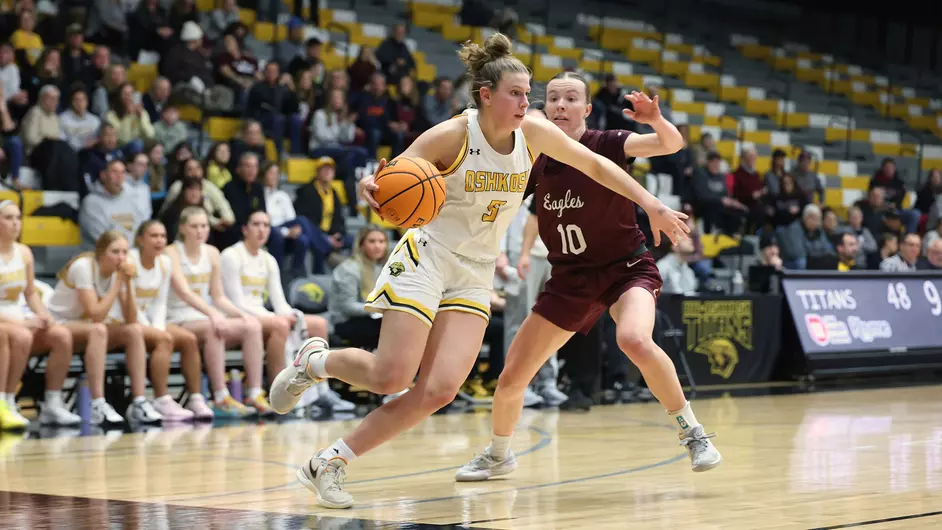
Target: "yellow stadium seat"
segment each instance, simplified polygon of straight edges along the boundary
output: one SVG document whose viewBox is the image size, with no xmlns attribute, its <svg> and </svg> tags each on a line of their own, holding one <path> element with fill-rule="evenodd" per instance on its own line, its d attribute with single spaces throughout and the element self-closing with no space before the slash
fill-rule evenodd
<svg viewBox="0 0 942 530">
<path fill-rule="evenodd" d="M 887 144 L 875 143 L 871 145 L 874 155 L 886 157 L 915 157 L 917 154 L 917 146 L 912 144 Z"/>
<path fill-rule="evenodd" d="M 274 42 L 284 40 L 287 38 L 287 26 L 283 24 L 279 24 L 277 25 L 270 22 L 256 22 L 253 28 L 253 35 L 255 39 L 261 42 Z"/>
<path fill-rule="evenodd" d="M 870 178 L 865 176 L 845 176 L 841 178 L 841 188 L 844 189 L 867 191 L 868 189 Z"/>
<path fill-rule="evenodd" d="M 419 2 L 411 2 L 411 8 L 414 13 L 426 13 L 447 14 L 453 16 L 460 11 L 460 6 L 454 5 L 445 5 L 433 3 Z"/>
<path fill-rule="evenodd" d="M 720 234 L 721 235 L 705 235 L 701 237 L 701 241 L 703 248 L 703 255 L 707 258 L 714 258 L 723 250 L 730 248 L 736 247 L 740 244 L 738 240 L 728 236 Z"/>
<path fill-rule="evenodd" d="M 792 129 L 800 129 L 809 127 L 810 123 L 810 116 L 806 113 L 799 113 L 792 112 L 788 113 L 782 113 L 775 117 L 775 121 L 780 127 Z"/>
<path fill-rule="evenodd" d="M 209 135 L 210 139 L 217 142 L 222 141 L 227 141 L 231 139 L 237 134 L 242 122 L 237 118 L 215 117 L 210 117 L 207 121 L 206 129 Z"/>
<path fill-rule="evenodd" d="M 767 46 L 756 44 L 744 44 L 739 46 L 740 51 L 745 57 L 755 59 L 767 59 L 773 57 L 773 48 Z"/>
<path fill-rule="evenodd" d="M 598 72 L 602 71 L 602 64 L 600 61 L 593 59 L 582 59 L 578 64 L 579 69 L 588 72 Z"/>
<path fill-rule="evenodd" d="M 575 48 L 563 48 L 557 47 L 551 43 L 547 48 L 549 54 L 557 56 L 565 59 L 578 60 L 582 58 L 582 50 Z"/>
<path fill-rule="evenodd" d="M 772 65 L 773 69 L 778 71 L 792 73 L 796 71 L 797 67 L 797 61 L 795 58 L 787 57 L 774 57 L 772 60 Z"/>
<path fill-rule="evenodd" d="M 697 73 L 687 72 L 683 75 L 682 79 L 688 88 L 700 88 L 707 89 L 719 86 L 720 78 L 718 74 L 706 73 Z"/>
<path fill-rule="evenodd" d="M 929 131 L 938 128 L 939 124 L 939 118 L 935 116 L 914 116 L 906 119 L 909 126 L 915 129 Z"/>
<path fill-rule="evenodd" d="M 734 162 L 738 157 L 737 141 L 733 140 L 720 140 L 716 142 L 716 149 L 719 154 L 730 163 L 731 166 L 735 166 Z"/>
<path fill-rule="evenodd" d="M 193 105 L 183 105 L 179 107 L 179 111 L 180 119 L 186 122 L 193 123 L 200 123 L 202 119 L 202 115 L 201 110 L 197 107 Z"/>
<path fill-rule="evenodd" d="M 843 206 L 843 189 L 826 188 L 825 191 L 825 205 L 830 207 L 835 208 L 839 206 Z"/>
<path fill-rule="evenodd" d="M 14 202 L 17 206 L 21 206 L 21 196 L 17 192 L 5 190 L 1 190 L 0 193 L 0 201 L 4 201 L 8 200 Z"/>
<path fill-rule="evenodd" d="M 430 82 L 434 81 L 437 76 L 437 69 L 436 65 L 422 62 L 421 64 L 417 62 L 416 77 L 419 81 L 423 81 Z"/>
<path fill-rule="evenodd" d="M 22 191 L 22 216 L 30 216 L 36 210 L 44 205 L 43 195 L 43 191 L 27 190 Z"/>
<path fill-rule="evenodd" d="M 347 66 L 345 57 L 335 53 L 327 53 L 322 56 L 322 60 L 324 65 L 325 70 L 329 71 L 334 70 L 344 70 Z M 350 57 L 351 63 L 355 58 Z"/>
<path fill-rule="evenodd" d="M 283 164 L 283 169 L 287 176 L 287 182 L 294 184 L 305 184 L 311 181 L 315 177 L 316 162 L 314 159 L 302 158 L 288 158 Z"/>
<path fill-rule="evenodd" d="M 134 86 L 136 90 L 143 93 L 149 91 L 154 80 L 158 75 L 158 70 L 157 65 L 145 65 L 137 63 L 132 63 L 127 71 L 127 80 Z"/>
<path fill-rule="evenodd" d="M 718 96 L 718 100 L 726 102 L 733 102 L 743 106 L 748 99 L 748 87 L 736 86 L 721 86 Z"/>
<path fill-rule="evenodd" d="M 278 151 L 275 146 L 274 142 L 270 139 L 266 138 L 265 141 L 265 152 L 266 160 L 271 161 L 276 161 L 279 159 L 279 155 Z"/>
<path fill-rule="evenodd" d="M 216 4 L 215 0 L 196 0 L 196 7 L 198 11 L 203 12 L 207 12 L 212 11 L 216 8 Z"/>
<path fill-rule="evenodd" d="M 709 55 L 711 56 L 696 56 L 695 59 L 700 62 L 717 68 L 721 66 L 722 62 L 721 57 L 717 56 Z"/>
<path fill-rule="evenodd" d="M 660 59 L 660 51 L 655 49 L 639 48 L 632 47 L 628 49 L 627 54 L 626 54 L 629 61 L 636 62 L 649 63 L 649 64 L 658 62 Z"/>
<path fill-rule="evenodd" d="M 750 142 L 760 145 L 771 145 L 771 138 L 772 136 L 771 131 L 747 131 L 743 133 L 743 141 Z"/>
<path fill-rule="evenodd" d="M 674 111 L 701 116 L 705 114 L 706 110 L 706 104 L 702 102 L 677 102 L 672 105 L 672 110 Z"/>
<path fill-rule="evenodd" d="M 667 50 L 676 52 L 685 55 L 692 56 L 694 52 L 694 48 L 692 45 L 681 43 L 668 43 L 663 47 Z"/>
<path fill-rule="evenodd" d="M 441 30 L 442 36 L 447 40 L 454 42 L 462 42 L 473 38 L 472 37 L 475 29 L 469 26 L 455 24 L 453 21 L 448 21 L 442 25 Z"/>
<path fill-rule="evenodd" d="M 387 145 L 382 145 L 377 148 L 377 154 L 376 156 L 377 160 L 386 159 L 387 161 L 391 160 L 391 147 Z"/>
<path fill-rule="evenodd" d="M 662 61 L 658 66 L 658 70 L 661 74 L 673 77 L 679 77 L 689 71 L 689 62 L 683 61 Z"/>
<path fill-rule="evenodd" d="M 926 171 L 937 168 L 942 168 L 942 159 L 927 159 L 922 159 L 922 165 L 921 170 Z"/>
<path fill-rule="evenodd" d="M 719 127 L 723 130 L 732 131 L 737 131 L 739 127 L 738 121 L 734 117 L 726 115 L 719 116 L 704 116 L 704 125 L 715 127 Z"/>
<path fill-rule="evenodd" d="M 78 225 L 71 221 L 56 217 L 38 216 L 24 216 L 23 223 L 21 242 L 29 246 L 78 246 L 82 243 Z"/>
<path fill-rule="evenodd" d="M 257 17 L 256 11 L 251 9 L 239 8 L 239 17 L 241 22 L 250 28 L 253 27 L 256 21 Z"/>
<path fill-rule="evenodd" d="M 803 82 L 814 83 L 823 86 L 826 84 L 826 71 L 823 69 L 812 68 L 810 69 L 796 69 L 795 74 L 796 78 Z"/>
<path fill-rule="evenodd" d="M 331 181 L 331 186 L 338 200 L 344 205 L 349 205 L 349 200 L 346 193 L 346 189 L 342 180 L 335 180 L 337 179 Z"/>
<path fill-rule="evenodd" d="M 771 117 L 777 116 L 779 112 L 779 101 L 766 99 L 765 100 L 753 99 L 747 99 L 745 102 L 745 109 L 748 114 L 759 115 Z"/>
</svg>

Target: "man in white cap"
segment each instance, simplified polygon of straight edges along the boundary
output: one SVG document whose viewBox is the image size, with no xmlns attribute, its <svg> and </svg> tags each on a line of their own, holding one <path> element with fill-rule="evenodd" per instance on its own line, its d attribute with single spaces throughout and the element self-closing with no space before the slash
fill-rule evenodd
<svg viewBox="0 0 942 530">
<path fill-rule="evenodd" d="M 233 95 L 226 87 L 216 87 L 212 70 L 201 50 L 203 37 L 203 32 L 199 25 L 192 21 L 188 21 L 183 24 L 180 34 L 181 42 L 171 49 L 161 62 L 159 71 L 169 79 L 173 87 L 173 96 L 181 98 L 188 103 L 198 105 L 203 104 L 202 95 L 206 89 L 210 91 L 207 104 L 216 103 L 212 106 L 219 108 L 231 108 Z"/>
</svg>

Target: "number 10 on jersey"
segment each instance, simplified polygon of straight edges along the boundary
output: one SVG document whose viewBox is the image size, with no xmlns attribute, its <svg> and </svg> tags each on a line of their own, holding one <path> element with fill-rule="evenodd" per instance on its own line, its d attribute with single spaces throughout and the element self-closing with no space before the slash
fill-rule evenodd
<svg viewBox="0 0 942 530">
<path fill-rule="evenodd" d="M 587 246 L 583 233 L 580 227 L 574 224 L 564 225 L 557 225 L 557 232 L 561 235 L 562 249 L 562 253 L 577 255 L 581 254 L 586 250 Z"/>
</svg>

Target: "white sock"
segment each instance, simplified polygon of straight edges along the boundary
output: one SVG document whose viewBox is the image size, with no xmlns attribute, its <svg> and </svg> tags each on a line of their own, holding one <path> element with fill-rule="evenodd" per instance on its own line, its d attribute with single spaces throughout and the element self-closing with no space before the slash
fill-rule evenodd
<svg viewBox="0 0 942 530">
<path fill-rule="evenodd" d="M 0 402 L 6 403 L 7 401 L 7 394 L 4 392 L 0 392 Z"/>
<path fill-rule="evenodd" d="M 96 398 L 91 401 L 91 405 L 94 406 L 102 405 L 102 404 L 106 403 L 105 398 L 101 397 L 102 398 Z"/>
<path fill-rule="evenodd" d="M 63 402 L 62 399 L 62 394 L 60 390 L 51 391 L 47 390 L 45 393 L 45 406 L 61 406 Z"/>
<path fill-rule="evenodd" d="M 699 425 L 699 424 L 691 408 L 689 400 L 682 409 L 672 412 L 668 412 L 669 416 L 675 420 L 679 433 L 683 434 L 687 432 L 691 429 Z"/>
<path fill-rule="evenodd" d="M 260 387 L 248 388 L 247 398 L 250 402 L 254 402 L 262 393 L 262 389 Z"/>
<path fill-rule="evenodd" d="M 500 436 L 492 434 L 492 438 L 490 446 L 488 448 L 489 455 L 496 460 L 502 460 L 508 457 L 512 435 L 506 436 Z"/>
<path fill-rule="evenodd" d="M 145 402 L 146 400 L 145 396 L 137 396 L 132 399 L 132 404 L 137 405 L 139 405 Z"/>
<path fill-rule="evenodd" d="M 329 377 L 326 371 L 326 362 L 328 355 L 318 355 L 317 357 L 308 357 L 308 369 L 309 375 L 312 375 L 317 378 L 321 379 Z"/>
<path fill-rule="evenodd" d="M 227 388 L 224 387 L 220 390 L 213 390 L 214 402 L 219 405 L 223 404 L 226 399 L 231 396 Z"/>
<path fill-rule="evenodd" d="M 341 459 L 340 467 L 343 467 L 357 459 L 357 455 L 350 449 L 342 439 L 337 439 L 333 444 L 323 451 L 314 456 L 315 458 L 319 457 L 328 460 Z"/>
</svg>

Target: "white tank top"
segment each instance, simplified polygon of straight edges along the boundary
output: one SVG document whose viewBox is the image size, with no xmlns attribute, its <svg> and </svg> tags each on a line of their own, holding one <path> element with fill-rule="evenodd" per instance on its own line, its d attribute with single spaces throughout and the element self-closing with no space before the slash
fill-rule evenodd
<svg viewBox="0 0 942 530">
<path fill-rule="evenodd" d="M 259 250 L 257 254 L 253 256 L 245 247 L 242 241 L 225 250 L 234 252 L 239 256 L 241 267 L 239 282 L 242 292 L 244 304 L 259 307 L 264 307 L 268 296 L 269 277 L 272 270 L 270 254 L 264 250 Z"/>
<path fill-rule="evenodd" d="M 504 155 L 495 151 L 486 140 L 478 122 L 478 110 L 470 109 L 465 111 L 468 121 L 468 129 L 465 141 L 457 160 L 444 172 L 446 185 L 446 200 L 438 217 L 422 228 L 432 239 L 457 254 L 478 261 L 492 261 L 499 257 L 502 238 L 514 218 L 523 198 L 533 161 L 522 130 L 518 128 L 514 133 L 514 148 L 510 154 Z"/>
<path fill-rule="evenodd" d="M 14 243 L 12 255 L 8 261 L 0 260 L 0 314 L 6 317 L 20 320 L 24 319 L 23 307 L 20 302 L 27 283 L 25 263 L 18 243 Z"/>
<path fill-rule="evenodd" d="M 175 245 L 178 253 L 183 274 L 191 290 L 208 304 L 212 304 L 210 293 L 210 285 L 212 274 L 212 262 L 208 255 L 205 245 L 201 245 L 199 258 L 196 263 L 192 263 L 187 256 L 183 243 L 176 241 Z M 171 290 L 169 294 L 168 311 L 172 316 L 175 312 L 191 309 L 191 307 Z"/>
<path fill-rule="evenodd" d="M 117 281 L 115 273 L 105 279 L 100 276 L 97 262 L 93 256 L 83 256 L 73 261 L 63 278 L 58 280 L 53 293 L 47 305 L 48 310 L 60 319 L 79 321 L 87 318 L 78 296 L 78 289 L 94 289 L 97 296 L 101 297 L 110 290 L 113 282 Z M 106 322 L 123 322 L 123 317 L 120 302 L 116 299 L 109 311 Z"/>
<path fill-rule="evenodd" d="M 161 255 L 156 258 L 154 265 L 151 269 L 145 269 L 142 264 L 139 249 L 134 248 L 129 251 L 129 256 L 137 266 L 137 273 L 133 283 L 138 311 L 145 316 L 146 320 L 138 318 L 145 325 L 156 325 L 155 319 L 159 313 L 165 319 L 167 309 L 166 293 L 161 300 L 161 289 L 169 289 L 169 285 L 171 273 L 171 262 L 169 256 Z"/>
</svg>

